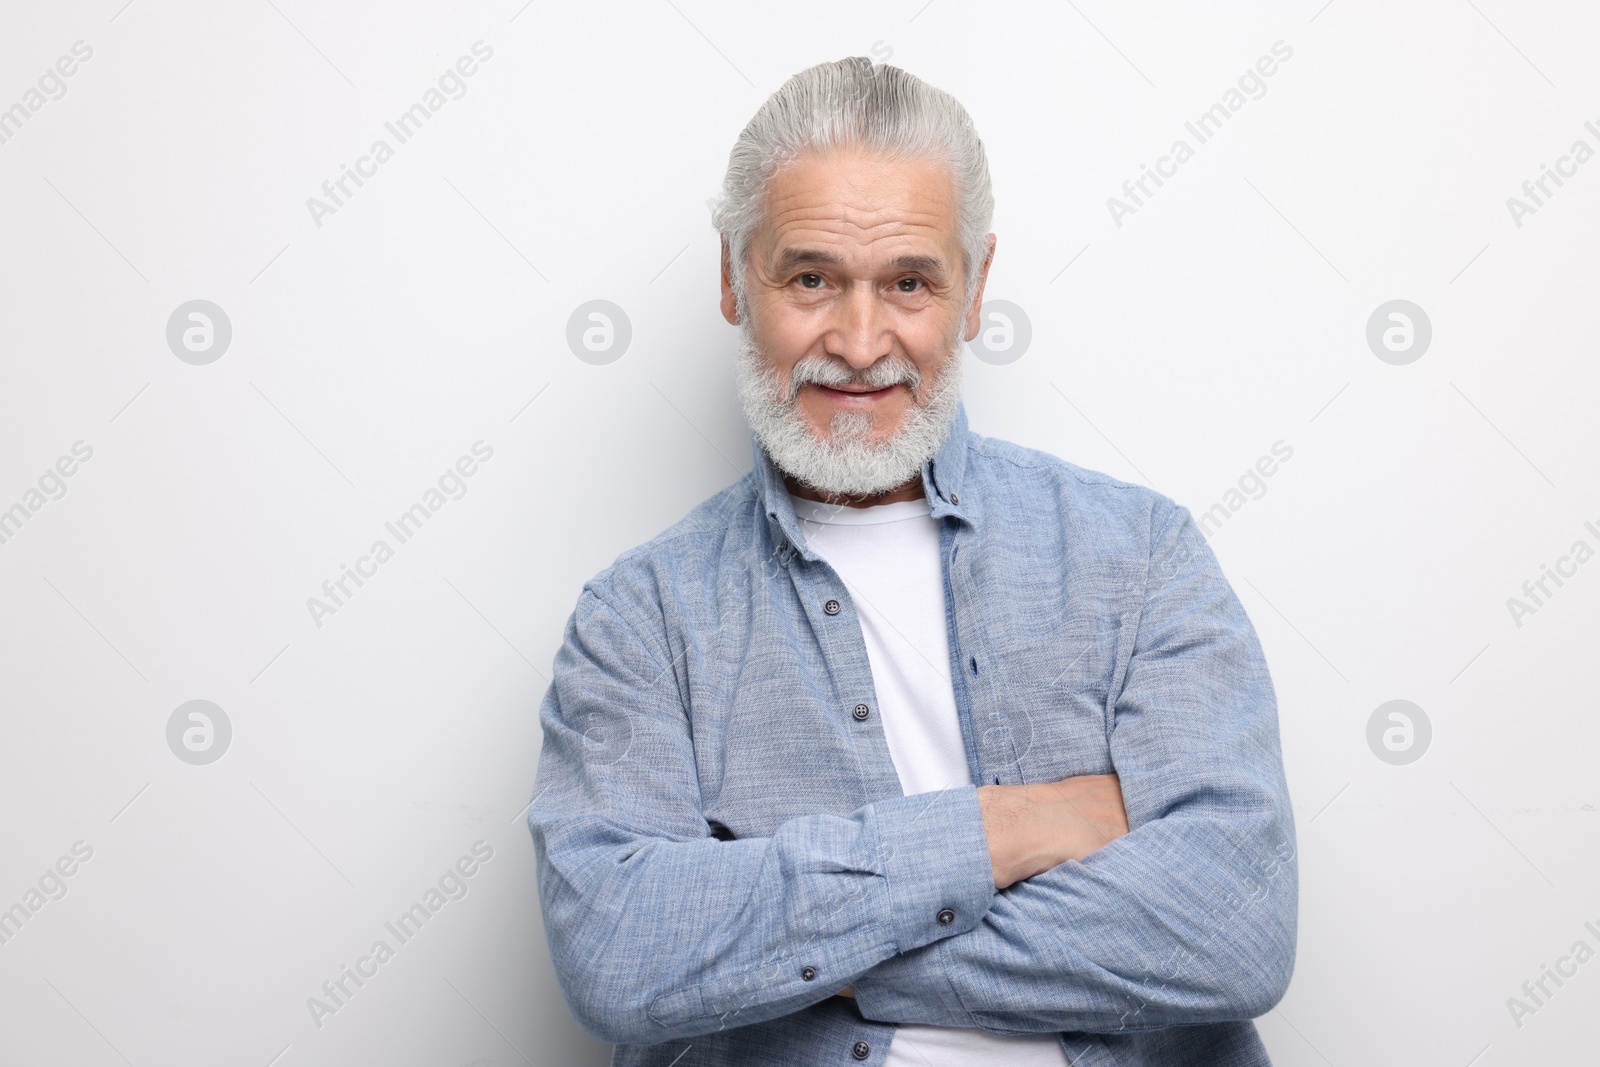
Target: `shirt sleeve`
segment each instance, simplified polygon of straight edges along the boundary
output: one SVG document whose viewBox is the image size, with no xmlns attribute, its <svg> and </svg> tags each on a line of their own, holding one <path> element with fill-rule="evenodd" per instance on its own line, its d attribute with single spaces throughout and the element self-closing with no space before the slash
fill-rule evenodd
<svg viewBox="0 0 1600 1067">
<path fill-rule="evenodd" d="M 996 895 L 976 789 L 967 787 L 871 802 L 848 814 L 817 813 L 785 821 L 768 837 L 724 841 L 712 837 L 701 806 L 691 732 L 674 663 L 662 634 L 634 625 L 590 587 L 570 619 L 540 714 L 543 742 L 528 820 L 535 850 L 540 901 L 554 968 L 570 1010 L 592 1036 L 617 1044 L 650 1044 L 743 1026 L 790 1014 L 835 993 L 876 962 L 974 928 Z"/>
<path fill-rule="evenodd" d="M 1143 608 L 1130 620 L 1136 634 L 1115 710 L 1110 754 L 1122 789 L 1130 832 L 1079 861 L 1070 861 L 1001 891 L 980 924 L 962 935 L 896 955 L 853 982 L 859 1010 L 874 1021 L 980 1027 L 1005 1032 L 1139 1031 L 1251 1018 L 1263 1014 L 1283 997 L 1294 963 L 1297 902 L 1295 830 L 1282 763 L 1273 688 L 1254 630 L 1188 510 L 1168 502 L 1171 512 L 1155 526 Z"/>
</svg>

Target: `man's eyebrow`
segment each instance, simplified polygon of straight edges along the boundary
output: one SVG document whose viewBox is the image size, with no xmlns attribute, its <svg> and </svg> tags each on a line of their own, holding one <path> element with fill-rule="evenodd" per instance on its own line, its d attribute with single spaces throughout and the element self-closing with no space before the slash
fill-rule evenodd
<svg viewBox="0 0 1600 1067">
<path fill-rule="evenodd" d="M 844 265 L 843 257 L 822 249 L 787 248 L 780 254 L 777 267 L 780 272 L 786 272 L 798 267 L 818 265 L 835 267 Z M 946 270 L 943 260 L 937 256 L 928 254 L 901 254 L 888 262 L 889 269 L 916 271 L 942 276 Z"/>
<path fill-rule="evenodd" d="M 938 275 L 942 275 L 945 271 L 944 262 L 937 256 L 926 254 L 904 254 L 891 260 L 889 266 L 896 269 L 916 271 Z"/>
<path fill-rule="evenodd" d="M 779 258 L 778 267 L 780 272 L 803 266 L 819 265 L 830 266 L 843 266 L 843 258 L 834 253 L 822 250 L 790 247 L 784 250 Z"/>
</svg>

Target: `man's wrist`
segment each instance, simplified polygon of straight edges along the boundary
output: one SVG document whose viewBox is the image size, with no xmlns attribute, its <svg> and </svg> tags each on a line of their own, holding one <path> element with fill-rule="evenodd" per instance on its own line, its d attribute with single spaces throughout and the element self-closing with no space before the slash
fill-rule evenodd
<svg viewBox="0 0 1600 1067">
<path fill-rule="evenodd" d="M 1039 814 L 1037 789 L 1030 785 L 1011 786 L 982 786 L 977 789 L 997 888 L 1003 888 L 1054 866 L 1060 860 L 1052 851 L 1053 841 Z"/>
</svg>

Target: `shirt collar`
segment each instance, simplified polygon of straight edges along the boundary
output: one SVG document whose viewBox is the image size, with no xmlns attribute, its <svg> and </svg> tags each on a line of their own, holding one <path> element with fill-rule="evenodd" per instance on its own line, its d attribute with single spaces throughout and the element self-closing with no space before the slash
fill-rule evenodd
<svg viewBox="0 0 1600 1067">
<path fill-rule="evenodd" d="M 963 402 L 958 401 L 947 435 L 933 458 L 922 467 L 923 487 L 932 517 L 939 520 L 948 515 L 971 524 L 975 509 L 973 501 L 960 492 L 965 471 L 969 430 Z M 782 474 L 752 431 L 750 437 L 754 456 L 753 475 L 778 553 L 792 545 L 808 558 L 817 558 L 806 547 L 806 541 Z"/>
</svg>

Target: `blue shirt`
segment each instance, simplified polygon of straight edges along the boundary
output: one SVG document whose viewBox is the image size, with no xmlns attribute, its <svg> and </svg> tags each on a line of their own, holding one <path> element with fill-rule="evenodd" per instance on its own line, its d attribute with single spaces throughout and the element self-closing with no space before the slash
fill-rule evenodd
<svg viewBox="0 0 1600 1067">
<path fill-rule="evenodd" d="M 882 1063 L 899 1022 L 1059 1034 L 1074 1064 L 1245 1067 L 1269 1062 L 1252 1022 L 1283 997 L 1295 957 L 1297 878 L 1294 824 L 1282 764 L 1273 686 L 1254 630 L 1189 512 L 1161 494 L 968 429 L 964 407 L 921 479 L 932 516 L 939 521 L 951 673 L 972 782 L 1010 785 L 1116 772 L 1131 832 L 1087 856 L 996 891 L 975 785 L 904 796 L 875 709 L 871 668 L 852 602 L 839 575 L 807 546 L 780 473 L 757 443 L 750 473 L 586 583 L 568 627 L 540 713 L 543 741 L 530 816 L 543 916 L 555 970 L 570 1009 L 587 1032 L 616 1045 L 613 1064 L 689 1067 Z"/>
</svg>

